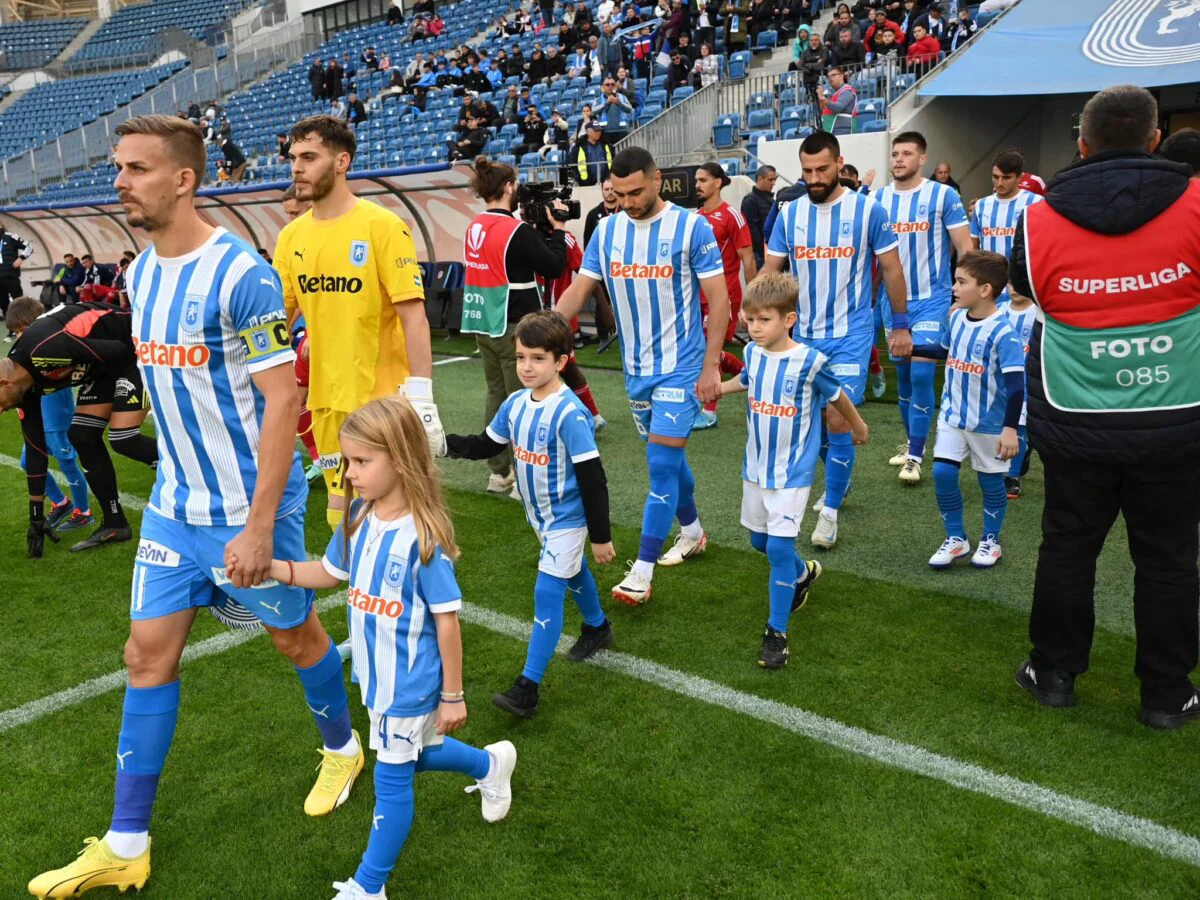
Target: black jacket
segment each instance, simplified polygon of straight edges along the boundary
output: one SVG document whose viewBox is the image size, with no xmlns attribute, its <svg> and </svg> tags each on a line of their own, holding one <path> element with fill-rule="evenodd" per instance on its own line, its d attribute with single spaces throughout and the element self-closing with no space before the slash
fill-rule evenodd
<svg viewBox="0 0 1200 900">
<path fill-rule="evenodd" d="M 1197 458 L 1200 453 L 1200 412 L 1194 409 L 1125 413 L 1069 413 L 1053 408 L 1046 399 L 1040 364 L 1042 325 L 1038 322 L 1033 328 L 1027 365 L 1028 430 L 1030 442 L 1039 452 L 1104 464 L 1132 465 L 1151 462 L 1164 465 Z M 1137 152 L 1114 151 L 1078 161 L 1057 174 L 1047 187 L 1046 201 L 1050 207 L 1076 225 L 1104 235 L 1125 235 L 1139 228 L 1171 207 L 1187 190 L 1190 173 L 1189 167 Z M 1015 235 L 1010 265 L 1010 280 L 1019 294 L 1034 295 L 1027 276 L 1023 214 Z"/>
<path fill-rule="evenodd" d="M 774 202 L 773 194 L 760 190 L 756 185 L 743 199 L 741 205 L 741 213 L 746 220 L 750 231 L 753 253 L 760 258 L 764 252 L 764 235 L 763 230 L 768 215 Z"/>
<path fill-rule="evenodd" d="M 9 275 L 20 271 L 13 268 L 14 261 L 18 258 L 25 259 L 32 255 L 34 247 L 18 235 L 5 231 L 0 231 L 0 275 Z"/>
</svg>

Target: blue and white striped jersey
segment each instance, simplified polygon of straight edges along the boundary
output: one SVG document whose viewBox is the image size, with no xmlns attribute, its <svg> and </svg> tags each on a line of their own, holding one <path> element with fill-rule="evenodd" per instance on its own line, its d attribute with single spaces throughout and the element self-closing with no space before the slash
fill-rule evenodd
<svg viewBox="0 0 1200 900">
<path fill-rule="evenodd" d="M 486 430 L 493 441 L 512 444 L 516 485 L 524 505 L 529 523 L 537 532 L 587 527 L 582 500 L 573 465 L 599 456 L 595 441 L 593 418 L 576 395 L 563 384 L 558 392 L 540 401 L 534 400 L 530 388 L 515 392 L 505 400 Z"/>
<path fill-rule="evenodd" d="M 954 188 L 926 178 L 916 188 L 906 191 L 897 190 L 892 182 L 874 196 L 886 211 L 899 244 L 898 249 L 908 291 L 908 302 L 912 304 L 928 300 L 951 300 L 953 276 L 950 266 L 951 252 L 950 229 L 969 226 L 960 198 Z M 888 303 L 886 284 L 881 287 L 881 302 Z"/>
<path fill-rule="evenodd" d="M 898 247 L 885 209 L 871 197 L 843 188 L 840 196 L 831 202 L 816 204 L 807 195 L 789 202 L 777 218 L 767 245 L 767 255 L 789 258 L 792 273 L 799 283 L 798 321 L 793 333 L 797 340 L 829 339 L 872 330 L 873 325 L 872 302 L 872 278 L 875 256 Z"/>
<path fill-rule="evenodd" d="M 744 349 L 745 366 L 740 376 L 742 383 L 748 386 L 747 415 L 747 440 L 742 473 L 743 480 L 757 483 L 763 489 L 775 489 L 811 486 L 821 440 L 821 400 L 834 401 L 842 390 L 839 380 L 825 369 L 826 357 L 801 342 L 785 352 L 770 352 L 750 342 Z"/>
<path fill-rule="evenodd" d="M 1004 373 L 1024 371 L 1024 354 L 1021 343 L 1002 312 L 998 311 L 982 320 L 972 320 L 965 309 L 951 310 L 946 346 L 948 351 L 940 418 L 949 425 L 968 431 L 997 435 L 1002 431 L 1007 402 Z"/>
<path fill-rule="evenodd" d="M 1027 361 L 1033 328 L 1036 321 L 1037 306 L 1032 304 L 1023 310 L 1017 311 L 1012 309 L 1011 304 L 1005 304 L 1001 310 L 1021 345 Z M 1026 376 L 1026 401 L 1023 406 L 1019 425 L 1025 426 L 1027 417 L 1028 381 Z"/>
<path fill-rule="evenodd" d="M 459 611 L 462 597 L 450 558 L 438 547 L 427 565 L 421 562 L 416 527 L 411 514 L 386 522 L 370 513 L 351 534 L 347 550 L 343 520 L 328 544 L 322 565 L 333 576 L 347 582 L 347 600 L 354 680 L 358 683 L 364 705 L 378 714 L 401 717 L 424 715 L 438 708 L 442 683 L 442 667 L 433 614 Z M 355 518 L 357 503 L 349 518 Z"/>
<path fill-rule="evenodd" d="M 1011 256 L 1013 242 L 1021 213 L 1029 206 L 1042 200 L 1041 196 L 1020 188 L 1014 197 L 1006 200 L 1001 199 L 994 194 L 979 199 L 976 203 L 970 222 L 971 236 L 979 241 L 979 249 L 1000 254 L 1007 258 Z"/>
<path fill-rule="evenodd" d="M 135 351 L 155 415 L 160 460 L 149 506 L 166 518 L 202 526 L 236 526 L 245 524 L 257 477 L 260 431 L 266 401 L 252 382 L 251 374 L 294 361 L 278 275 L 249 244 L 220 228 L 199 248 L 180 258 L 159 258 L 152 245 L 132 262 L 127 278 Z M 285 515 L 305 503 L 308 488 L 296 453 L 277 514 Z"/>
<path fill-rule="evenodd" d="M 592 279 L 603 281 L 613 305 L 625 372 L 629 376 L 645 377 L 701 369 L 705 351 L 705 339 L 702 328 L 700 279 L 725 275 L 719 247 L 709 223 L 702 216 L 668 202 L 660 213 L 647 220 L 631 219 L 624 211 L 602 219 L 586 249 L 580 273 Z"/>
</svg>

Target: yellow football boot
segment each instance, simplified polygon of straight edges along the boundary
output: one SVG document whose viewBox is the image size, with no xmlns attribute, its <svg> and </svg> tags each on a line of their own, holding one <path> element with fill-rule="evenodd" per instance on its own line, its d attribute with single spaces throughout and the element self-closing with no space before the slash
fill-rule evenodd
<svg viewBox="0 0 1200 900">
<path fill-rule="evenodd" d="M 346 756 L 323 749 L 318 750 L 322 757 L 317 781 L 306 799 L 304 806 L 305 813 L 311 816 L 321 816 L 329 813 L 346 801 L 354 782 L 364 767 L 365 759 L 363 744 L 356 731 L 353 731 L 359 747 L 356 757 Z"/>
<path fill-rule="evenodd" d="M 85 846 L 75 861 L 64 867 L 44 873 L 34 878 L 28 885 L 29 892 L 37 898 L 61 898 L 76 897 L 93 888 L 116 887 L 123 893 L 131 886 L 139 890 L 146 884 L 151 872 L 149 846 L 138 858 L 128 859 L 116 856 L 103 839 L 90 837 L 85 840 Z"/>
</svg>

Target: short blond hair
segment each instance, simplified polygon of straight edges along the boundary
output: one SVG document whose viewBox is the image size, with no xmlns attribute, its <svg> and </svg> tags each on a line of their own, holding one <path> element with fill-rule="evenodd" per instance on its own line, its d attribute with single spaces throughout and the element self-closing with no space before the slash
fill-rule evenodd
<svg viewBox="0 0 1200 900">
<path fill-rule="evenodd" d="M 199 127 L 189 120 L 162 114 L 151 114 L 128 119 L 117 126 L 115 132 L 119 138 L 131 135 L 148 135 L 162 138 L 168 149 L 168 155 L 182 167 L 190 169 L 196 174 L 193 193 L 200 187 L 207 169 L 207 158 L 203 134 Z"/>
<path fill-rule="evenodd" d="M 765 309 L 772 309 L 783 315 L 797 311 L 799 285 L 789 274 L 780 273 L 761 273 L 747 287 L 742 304 L 742 309 L 749 313 Z"/>
</svg>

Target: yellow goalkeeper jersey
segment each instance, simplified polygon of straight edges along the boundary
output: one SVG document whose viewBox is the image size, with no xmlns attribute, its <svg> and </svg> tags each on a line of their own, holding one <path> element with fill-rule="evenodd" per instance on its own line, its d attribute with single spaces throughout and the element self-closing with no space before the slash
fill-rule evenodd
<svg viewBox="0 0 1200 900">
<path fill-rule="evenodd" d="M 425 297 L 413 239 L 408 225 L 396 214 L 372 202 L 359 198 L 353 210 L 333 220 L 315 220 L 311 210 L 289 223 L 279 234 L 273 260 L 282 282 L 285 304 L 289 312 L 298 307 L 306 320 L 310 353 L 309 409 L 352 412 L 371 399 L 391 394 L 409 375 L 404 332 L 391 304 Z"/>
</svg>

